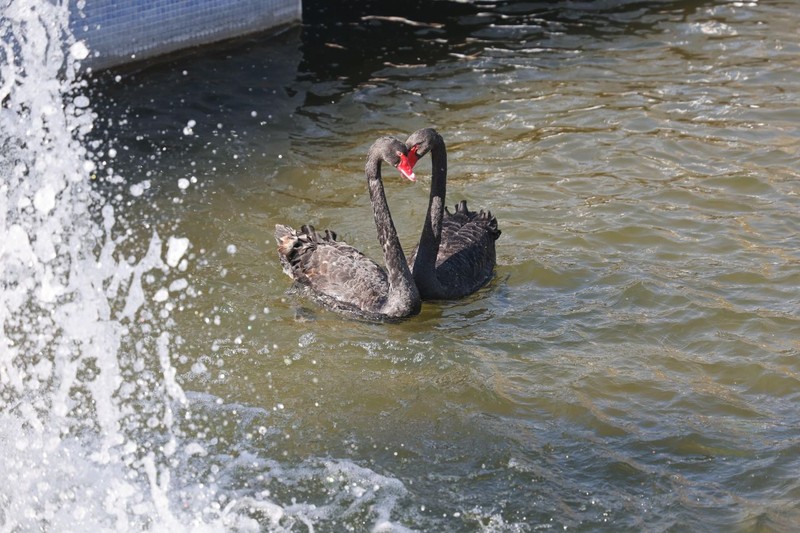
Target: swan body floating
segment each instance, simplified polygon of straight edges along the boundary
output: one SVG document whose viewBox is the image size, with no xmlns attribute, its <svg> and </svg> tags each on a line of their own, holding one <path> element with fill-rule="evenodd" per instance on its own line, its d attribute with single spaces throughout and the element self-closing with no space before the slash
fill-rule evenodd
<svg viewBox="0 0 800 533">
<path fill-rule="evenodd" d="M 395 320 L 419 314 L 421 306 L 421 298 L 402 249 L 386 200 L 381 173 L 381 162 L 385 161 L 399 170 L 402 175 L 411 181 L 415 180 L 406 145 L 392 137 L 380 137 L 370 148 L 365 171 L 379 241 L 384 253 L 385 268 L 345 242 L 337 240 L 335 232 L 327 230 L 322 235 L 309 225 L 305 225 L 298 231 L 284 225 L 276 225 L 275 236 L 283 269 L 303 290 L 324 307 L 353 318 L 375 321 Z"/>
<path fill-rule="evenodd" d="M 470 212 L 465 201 L 458 202 L 452 214 L 445 206 L 447 166 L 446 146 L 440 134 L 431 128 L 424 128 L 413 133 L 405 142 L 409 150 L 408 158 L 412 168 L 420 158 L 431 152 L 432 175 L 429 206 L 418 246 L 409 258 L 414 280 L 423 300 L 457 299 L 472 294 L 486 284 L 492 277 L 496 261 L 495 242 L 501 234 L 495 217 L 488 211 Z"/>
</svg>

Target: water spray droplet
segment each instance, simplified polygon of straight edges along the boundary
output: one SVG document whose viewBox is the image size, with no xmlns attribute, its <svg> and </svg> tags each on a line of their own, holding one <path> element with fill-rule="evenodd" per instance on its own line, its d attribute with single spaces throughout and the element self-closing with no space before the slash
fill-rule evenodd
<svg viewBox="0 0 800 533">
<path fill-rule="evenodd" d="M 76 41 L 70 48 L 70 55 L 76 59 L 83 60 L 87 58 L 89 54 L 89 50 L 83 41 Z"/>
<path fill-rule="evenodd" d="M 34 206 L 40 213 L 45 214 L 49 213 L 55 206 L 56 193 L 50 185 L 45 185 L 36 192 L 34 196 L 33 203 Z"/>
<path fill-rule="evenodd" d="M 171 267 L 176 267 L 185 253 L 189 249 L 190 242 L 188 238 L 180 238 L 172 236 L 168 240 L 167 246 L 166 263 Z"/>
</svg>

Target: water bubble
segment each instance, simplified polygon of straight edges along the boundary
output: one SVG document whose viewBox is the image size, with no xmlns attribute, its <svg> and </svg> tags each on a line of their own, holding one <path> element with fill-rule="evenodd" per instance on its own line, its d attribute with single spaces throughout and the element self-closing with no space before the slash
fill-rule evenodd
<svg viewBox="0 0 800 533">
<path fill-rule="evenodd" d="M 89 106 L 90 104 L 89 98 L 84 95 L 79 95 L 74 98 L 73 103 L 77 108 L 85 108 Z"/>
<path fill-rule="evenodd" d="M 313 332 L 307 332 L 300 337 L 298 341 L 298 347 L 306 347 L 314 343 L 316 337 Z"/>
<path fill-rule="evenodd" d="M 194 134 L 193 129 L 196 125 L 196 121 L 194 120 L 189 120 L 186 125 L 183 129 L 183 134 L 187 136 L 190 136 Z"/>
<path fill-rule="evenodd" d="M 56 202 L 56 194 L 53 188 L 49 185 L 45 185 L 36 192 L 34 196 L 33 203 L 34 206 L 40 213 L 45 214 L 49 213 L 55 206 Z"/>
<path fill-rule="evenodd" d="M 236 253 L 237 252 L 237 248 L 235 244 L 229 244 L 226 249 L 227 253 L 231 254 L 232 255 Z"/>
<path fill-rule="evenodd" d="M 183 450 L 187 455 L 194 456 L 200 456 L 202 457 L 207 455 L 208 453 L 203 446 L 196 442 L 192 442 L 184 446 Z"/>
<path fill-rule="evenodd" d="M 190 185 L 190 181 L 188 179 L 184 178 L 180 178 L 178 181 L 178 185 L 179 189 L 183 190 L 187 189 Z"/>
<path fill-rule="evenodd" d="M 161 288 L 154 294 L 153 299 L 154 301 L 159 302 L 163 302 L 167 300 L 169 296 L 168 290 L 165 288 Z"/>
<path fill-rule="evenodd" d="M 168 240 L 167 246 L 168 246 L 166 257 L 166 262 L 171 268 L 177 266 L 179 262 L 189 247 L 190 243 L 189 238 L 180 238 L 172 236 Z"/>
<path fill-rule="evenodd" d="M 169 289 L 170 292 L 176 292 L 184 290 L 188 285 L 188 281 L 184 278 L 180 278 L 175 280 L 170 284 Z"/>
<path fill-rule="evenodd" d="M 81 60 L 86 59 L 89 54 L 89 49 L 83 41 L 76 41 L 70 48 L 70 55 L 76 59 Z"/>
</svg>

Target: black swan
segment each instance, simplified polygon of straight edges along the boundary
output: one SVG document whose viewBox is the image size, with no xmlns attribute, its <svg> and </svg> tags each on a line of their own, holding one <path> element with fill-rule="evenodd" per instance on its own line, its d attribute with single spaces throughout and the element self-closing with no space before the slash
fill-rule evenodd
<svg viewBox="0 0 800 533">
<path fill-rule="evenodd" d="M 413 168 L 418 159 L 431 152 L 432 177 L 429 206 L 418 246 L 409 258 L 414 280 L 423 300 L 452 299 L 462 298 L 478 290 L 491 279 L 496 261 L 495 242 L 501 234 L 495 217 L 488 211 L 472 212 L 468 210 L 466 201 L 459 202 L 452 214 L 445 206 L 447 163 L 446 146 L 440 134 L 431 128 L 424 128 L 413 133 L 406 141 L 409 151 L 409 160 Z"/>
<path fill-rule="evenodd" d="M 408 150 L 403 143 L 391 137 L 380 137 L 370 148 L 365 170 L 378 238 L 384 253 L 385 269 L 345 242 L 337 241 L 335 232 L 326 230 L 324 235 L 318 234 L 311 225 L 304 225 L 299 232 L 287 226 L 277 224 L 275 234 L 278 245 L 278 251 L 284 271 L 315 300 L 325 307 L 353 318 L 375 321 L 398 319 L 415 315 L 421 310 L 421 300 L 402 249 L 386 200 L 381 174 L 381 160 L 397 168 L 403 176 L 414 182 L 415 178 L 407 156 Z"/>
</svg>

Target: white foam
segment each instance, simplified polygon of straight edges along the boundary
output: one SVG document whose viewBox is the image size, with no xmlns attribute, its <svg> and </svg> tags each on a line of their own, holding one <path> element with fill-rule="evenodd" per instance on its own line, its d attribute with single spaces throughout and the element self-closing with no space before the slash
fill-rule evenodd
<svg viewBox="0 0 800 533">
<path fill-rule="evenodd" d="M 181 238 L 172 236 L 168 239 L 166 259 L 166 264 L 173 268 L 178 265 L 181 259 L 188 249 L 190 244 L 189 238 Z"/>
<path fill-rule="evenodd" d="M 37 190 L 34 196 L 33 203 L 34 207 L 42 214 L 48 214 L 55 206 L 55 199 L 56 193 L 52 186 L 48 184 L 46 184 L 38 190 Z"/>
<path fill-rule="evenodd" d="M 169 297 L 169 293 L 167 289 L 165 288 L 161 288 L 153 295 L 153 300 L 157 302 L 162 302 L 166 301 Z"/>
<path fill-rule="evenodd" d="M 179 292 L 185 290 L 188 286 L 188 281 L 184 278 L 180 278 L 175 280 L 170 284 L 169 288 L 169 292 Z"/>
<path fill-rule="evenodd" d="M 88 183 L 88 174 L 98 168 L 80 141 L 92 128 L 93 114 L 76 78 L 76 61 L 88 55 L 85 45 L 77 42 L 68 47 L 68 3 L 9 1 L 3 11 L 6 33 L 0 45 L 0 99 L 4 100 L 0 120 L 0 227 L 4 236 L 0 248 L 0 418 L 0 530 L 115 531 L 214 529 L 193 516 L 177 518 L 169 503 L 171 474 L 168 459 L 177 454 L 181 444 L 172 433 L 172 405 L 185 401 L 170 359 L 171 337 L 146 306 L 142 279 L 152 270 L 167 271 L 161 259 L 162 243 L 155 231 L 143 256 L 129 260 L 120 257 L 114 209 Z M 148 436 L 164 441 L 155 451 L 131 438 L 153 416 L 159 427 Z M 136 345 L 126 343 L 132 327 L 149 331 Z"/>
</svg>

